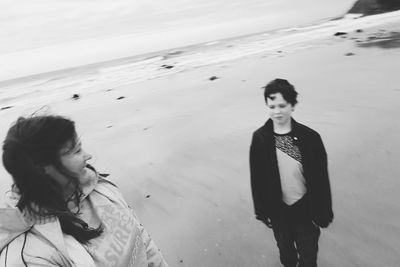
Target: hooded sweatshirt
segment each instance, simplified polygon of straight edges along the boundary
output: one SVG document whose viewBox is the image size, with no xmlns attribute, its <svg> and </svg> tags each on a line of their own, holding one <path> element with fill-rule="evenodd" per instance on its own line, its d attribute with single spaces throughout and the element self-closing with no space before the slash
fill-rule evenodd
<svg viewBox="0 0 400 267">
<path fill-rule="evenodd" d="M 92 227 L 97 227 L 101 223 L 105 229 L 99 237 L 92 239 L 85 245 L 80 243 L 72 236 L 63 233 L 58 219 L 54 217 L 48 219 L 30 217 L 25 211 L 21 211 L 15 206 L 20 196 L 15 192 L 7 192 L 7 208 L 0 208 L 0 266 L 55 266 L 78 267 L 110 266 L 133 267 L 168 267 L 161 253 L 139 221 L 131 208 L 127 204 L 118 190 L 114 185 L 96 174 L 82 186 L 83 195 L 79 209 L 79 216 Z"/>
</svg>

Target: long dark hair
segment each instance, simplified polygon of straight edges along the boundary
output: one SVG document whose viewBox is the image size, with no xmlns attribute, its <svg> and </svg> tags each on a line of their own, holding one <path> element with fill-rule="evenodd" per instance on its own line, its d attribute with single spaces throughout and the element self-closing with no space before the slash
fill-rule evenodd
<svg viewBox="0 0 400 267">
<path fill-rule="evenodd" d="M 48 115 L 50 116 L 34 116 L 27 118 L 20 117 L 10 128 L 3 144 L 3 165 L 13 178 L 14 186 L 19 191 L 20 197 L 17 207 L 22 211 L 42 219 L 58 217 L 63 232 L 67 234 L 71 235 L 81 243 L 85 243 L 101 234 L 103 230 L 101 225 L 97 228 L 92 228 L 85 222 L 78 217 L 78 212 L 72 212 L 68 207 L 68 201 L 74 201 L 76 206 L 79 207 L 79 203 L 82 193 L 79 183 L 79 179 L 70 174 L 62 164 L 60 158 L 60 150 L 68 144 L 68 142 L 76 143 L 77 139 L 74 122 L 64 117 Z M 75 190 L 67 199 L 60 184 L 57 182 L 45 172 L 45 166 L 52 165 L 67 177 Z"/>
</svg>

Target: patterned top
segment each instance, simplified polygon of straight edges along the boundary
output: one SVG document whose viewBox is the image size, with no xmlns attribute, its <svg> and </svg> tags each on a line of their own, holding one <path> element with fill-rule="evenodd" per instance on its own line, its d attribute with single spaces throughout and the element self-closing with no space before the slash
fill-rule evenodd
<svg viewBox="0 0 400 267">
<path fill-rule="evenodd" d="M 292 205 L 301 199 L 307 191 L 305 178 L 304 178 L 303 174 L 302 157 L 299 148 L 295 143 L 298 137 L 295 137 L 289 133 L 284 135 L 275 134 L 275 138 L 276 152 L 281 183 L 282 195 L 282 201 L 288 205 Z"/>
<path fill-rule="evenodd" d="M 294 144 L 294 138 L 296 138 L 297 137 L 292 137 L 289 132 L 289 134 L 281 135 L 276 134 L 274 135 L 276 148 L 280 150 L 288 155 L 300 163 L 302 163 L 302 159 L 300 151 L 298 146 Z"/>
</svg>

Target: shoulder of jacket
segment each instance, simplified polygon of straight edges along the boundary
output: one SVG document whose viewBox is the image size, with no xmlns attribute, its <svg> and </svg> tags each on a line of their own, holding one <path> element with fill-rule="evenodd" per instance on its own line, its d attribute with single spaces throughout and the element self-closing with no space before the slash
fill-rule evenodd
<svg viewBox="0 0 400 267">
<path fill-rule="evenodd" d="M 6 266 L 23 266 L 24 260 L 28 265 L 33 264 L 42 265 L 46 263 L 46 266 L 58 266 L 67 262 L 60 253 L 44 236 L 28 231 L 20 235 L 12 241 L 5 247 L 1 253 L 0 260 L 6 264 Z"/>
<path fill-rule="evenodd" d="M 301 133 L 311 137 L 316 137 L 320 136 L 318 132 L 315 130 L 303 124 L 297 122 L 296 126 L 298 131 Z"/>
<path fill-rule="evenodd" d="M 116 185 L 109 181 L 109 180 L 102 178 L 100 178 L 98 183 L 95 189 L 94 190 L 96 191 L 107 198 L 114 201 L 117 201 L 125 206 L 127 206 L 128 205 L 125 200 L 122 194 Z"/>
<path fill-rule="evenodd" d="M 269 131 L 267 126 L 265 125 L 262 126 L 253 132 L 253 137 L 266 137 L 268 134 L 272 134 L 272 132 L 270 133 L 270 131 Z"/>
</svg>

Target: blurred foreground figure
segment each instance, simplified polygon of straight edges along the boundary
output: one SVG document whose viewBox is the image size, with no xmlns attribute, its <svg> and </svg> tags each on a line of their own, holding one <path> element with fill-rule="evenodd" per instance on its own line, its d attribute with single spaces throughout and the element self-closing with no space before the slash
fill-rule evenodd
<svg viewBox="0 0 400 267">
<path fill-rule="evenodd" d="M 320 135 L 315 131 L 295 121 L 291 116 L 297 101 L 297 93 L 292 85 L 285 79 L 275 79 L 265 86 L 264 96 L 271 118 L 260 128 L 254 132 L 250 150 L 250 160 L 251 184 L 256 218 L 272 228 L 279 250 L 281 263 L 286 267 L 317 267 L 318 240 L 320 235 L 320 227 L 325 228 L 333 221 L 333 215 L 331 201 L 331 193 L 327 165 L 327 155 Z"/>
<path fill-rule="evenodd" d="M 84 266 L 88 267 L 101 266 L 140 267 L 154 266 L 163 267 L 168 266 L 156 246 L 114 184 L 105 179 L 106 175 L 99 174 L 87 162 L 92 156 L 85 152 L 75 130 L 74 121 L 58 116 L 34 116 L 29 118 L 19 118 L 9 130 L 3 145 L 3 165 L 12 176 L 14 184 L 8 194 L 8 208 L 0 209 L 0 266 Z"/>
</svg>

